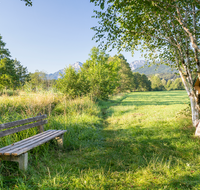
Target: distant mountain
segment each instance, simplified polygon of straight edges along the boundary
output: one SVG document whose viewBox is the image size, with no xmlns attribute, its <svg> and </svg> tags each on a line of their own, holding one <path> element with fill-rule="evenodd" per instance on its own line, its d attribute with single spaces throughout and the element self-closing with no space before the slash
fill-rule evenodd
<svg viewBox="0 0 200 190">
<path fill-rule="evenodd" d="M 64 74 L 64 69 L 62 69 L 54 73 L 52 73 L 47 76 L 49 80 L 50 79 L 58 79 L 62 76 L 59 74 Z M 70 66 L 74 67 L 77 72 L 82 66 L 82 63 L 80 62 L 76 62 Z"/>
<path fill-rule="evenodd" d="M 146 62 L 147 61 L 141 60 L 136 60 L 132 62 L 131 61 L 130 66 L 131 70 L 133 71 L 138 68 L 142 67 Z"/>
<path fill-rule="evenodd" d="M 50 80 L 53 79 L 57 79 L 61 77 L 61 76 L 59 75 L 64 73 L 64 69 L 62 69 L 54 73 L 52 73 L 47 76 L 49 80 L 50 78 Z"/>
<path fill-rule="evenodd" d="M 70 66 L 74 67 L 77 72 L 78 72 L 78 69 L 79 71 L 82 66 L 84 64 L 80 62 L 76 62 Z"/>
</svg>

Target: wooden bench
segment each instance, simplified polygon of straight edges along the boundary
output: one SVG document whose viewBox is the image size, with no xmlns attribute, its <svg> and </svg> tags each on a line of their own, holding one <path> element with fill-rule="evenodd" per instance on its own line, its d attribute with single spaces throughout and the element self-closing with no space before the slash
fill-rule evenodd
<svg viewBox="0 0 200 190">
<path fill-rule="evenodd" d="M 0 148 L 0 159 L 2 160 L 18 162 L 19 164 L 19 169 L 24 170 L 26 170 L 28 166 L 28 155 L 27 151 L 31 150 L 32 149 L 53 139 L 56 139 L 60 148 L 64 147 L 63 146 L 63 134 L 67 131 L 65 130 L 50 130 L 44 131 L 44 129 L 43 125 L 47 123 L 47 120 L 42 120 L 48 117 L 45 115 L 40 115 L 35 117 L 17 121 L 7 123 L 3 124 L 0 124 L 0 137 L 2 137 L 19 132 L 25 130 L 35 127 L 38 127 L 38 129 L 40 133 L 23 140 L 17 142 L 2 148 Z M 13 129 L 8 129 L 8 128 L 12 128 Z M 21 126 L 18 125 L 23 125 Z"/>
</svg>

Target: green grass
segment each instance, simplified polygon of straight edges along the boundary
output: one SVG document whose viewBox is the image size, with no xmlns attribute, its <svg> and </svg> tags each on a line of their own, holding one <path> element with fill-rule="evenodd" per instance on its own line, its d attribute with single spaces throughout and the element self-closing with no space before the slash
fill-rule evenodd
<svg viewBox="0 0 200 190">
<path fill-rule="evenodd" d="M 115 96 L 107 102 L 101 101 L 95 103 L 88 98 L 79 98 L 75 100 L 69 100 L 57 102 L 49 115 L 49 122 L 44 129 L 66 129 L 69 131 L 65 135 L 64 150 L 59 150 L 53 141 L 34 149 L 29 154 L 29 167 L 27 172 L 22 172 L 17 169 L 17 164 L 8 162 L 0 162 L 0 188 L 3 189 L 97 189 L 200 189 L 199 181 L 200 179 L 200 150 L 199 148 L 200 140 L 193 135 L 195 130 L 192 126 L 190 116 L 184 114 L 189 102 L 187 95 L 185 91 L 164 91 L 162 92 L 136 92 L 124 95 Z M 6 107 L 7 103 L 0 100 L 3 109 L 7 108 L 7 113 L 1 115 L 1 122 L 9 120 L 7 116 L 11 111 Z M 6 145 L 12 139 L 9 137 L 0 140 L 0 146 Z"/>
</svg>

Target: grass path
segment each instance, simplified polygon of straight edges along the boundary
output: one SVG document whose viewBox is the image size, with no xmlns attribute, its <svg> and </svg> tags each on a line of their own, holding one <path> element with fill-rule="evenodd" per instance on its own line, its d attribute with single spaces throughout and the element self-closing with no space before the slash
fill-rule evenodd
<svg viewBox="0 0 200 190">
<path fill-rule="evenodd" d="M 198 181 L 200 177 L 198 173 L 199 169 L 199 141 L 193 137 L 194 130 L 191 126 L 190 119 L 180 117 L 176 117 L 180 111 L 187 107 L 188 100 L 184 92 L 145 92 L 141 93 L 133 93 L 129 95 L 119 103 L 109 107 L 106 111 L 106 126 L 103 131 L 103 135 L 105 140 L 100 154 L 95 155 L 96 160 L 101 160 L 101 165 L 105 164 L 106 174 L 106 180 L 109 184 L 107 188 L 116 189 L 174 189 L 178 188 L 183 189 L 200 188 Z"/>
<path fill-rule="evenodd" d="M 82 143 L 71 149 L 67 145 L 65 150 L 60 151 L 50 147 L 46 153 L 34 153 L 34 158 L 30 158 L 30 166 L 28 172 L 24 175 L 23 173 L 14 179 L 14 182 L 10 185 L 11 189 L 95 189 L 106 189 L 146 189 L 200 189 L 200 147 L 199 149 L 200 140 L 194 137 L 194 129 L 191 125 L 191 119 L 179 113 L 187 107 L 188 101 L 187 94 L 183 91 L 173 91 L 169 92 L 137 92 L 128 94 L 123 97 L 117 97 L 107 102 L 98 102 L 103 115 L 98 121 L 89 122 L 83 119 L 70 126 L 74 127 L 79 126 L 82 130 L 77 139 L 72 142 L 75 144 L 79 141 Z M 11 177 L 6 179 L 11 180 Z"/>
</svg>

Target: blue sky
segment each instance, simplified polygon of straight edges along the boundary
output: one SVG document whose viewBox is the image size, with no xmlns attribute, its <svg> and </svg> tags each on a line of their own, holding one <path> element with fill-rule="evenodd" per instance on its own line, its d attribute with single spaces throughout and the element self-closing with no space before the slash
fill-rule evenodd
<svg viewBox="0 0 200 190">
<path fill-rule="evenodd" d="M 0 33 L 2 36 L 7 48 L 10 50 L 12 58 L 15 58 L 20 61 L 23 66 L 27 67 L 29 72 L 35 72 L 35 70 L 43 71 L 48 73 L 53 73 L 77 61 L 84 62 L 88 59 L 91 48 L 98 45 L 92 38 L 94 35 L 94 31 L 89 28 L 97 25 L 97 19 L 90 17 L 94 15 L 93 10 L 97 8 L 88 0 L 33 0 L 33 7 L 26 7 L 24 2 L 17 0 L 0 0 L 1 11 L 0 12 Z M 127 60 L 129 62 L 142 59 L 140 53 L 136 52 L 133 58 L 130 52 L 122 52 Z M 117 51 L 113 51 L 108 54 L 113 55 L 117 53 Z"/>
</svg>

